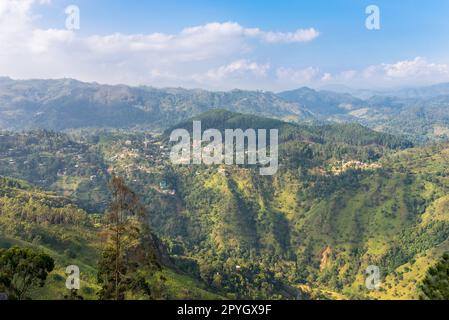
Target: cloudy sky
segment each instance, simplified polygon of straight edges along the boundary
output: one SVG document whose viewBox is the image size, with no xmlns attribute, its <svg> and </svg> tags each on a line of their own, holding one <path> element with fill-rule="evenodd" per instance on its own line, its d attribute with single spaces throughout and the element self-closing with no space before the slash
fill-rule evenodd
<svg viewBox="0 0 449 320">
<path fill-rule="evenodd" d="M 8 76 L 16 79 L 39 78 L 72 78 L 103 83 L 139 85 L 143 84 L 158 87 L 194 87 L 218 90 L 227 90 L 235 88 L 279 91 L 303 86 L 324 87 L 343 85 L 359 88 L 385 88 L 420 85 L 449 81 L 449 0 L 366 1 L 362 0 L 297 0 L 283 1 L 229 0 L 161 1 L 127 0 L 0 0 L 0 76 Z M 380 10 L 380 30 L 366 29 L 366 6 L 376 4 Z M 67 8 L 70 4 L 79 7 L 80 29 L 67 29 Z"/>
</svg>

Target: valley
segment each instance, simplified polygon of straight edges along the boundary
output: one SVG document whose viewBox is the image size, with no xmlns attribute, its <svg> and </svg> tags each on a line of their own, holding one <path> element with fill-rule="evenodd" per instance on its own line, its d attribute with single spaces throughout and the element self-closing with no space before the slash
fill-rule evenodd
<svg viewBox="0 0 449 320">
<path fill-rule="evenodd" d="M 64 290 L 64 266 L 74 264 L 80 266 L 82 277 L 81 295 L 88 299 L 95 299 L 98 286 L 95 279 L 103 214 L 111 200 L 109 182 L 112 174 L 123 177 L 129 187 L 135 191 L 148 212 L 149 224 L 166 249 L 168 265 L 161 271 L 166 279 L 164 288 L 159 288 L 161 298 L 294 299 L 418 299 L 420 291 L 418 287 L 429 267 L 434 264 L 449 247 L 449 217 L 447 209 L 449 182 L 448 143 L 436 142 L 421 147 L 404 137 L 376 132 L 357 124 L 297 124 L 221 110 L 211 110 L 192 119 L 202 120 L 203 128 L 250 128 L 279 129 L 279 172 L 273 176 L 260 176 L 255 165 L 207 165 L 191 166 L 173 165 L 168 158 L 170 128 L 161 134 L 138 130 L 104 129 L 73 130 L 65 133 L 42 130 L 15 132 L 3 131 L 0 137 L 0 173 L 2 177 L 0 217 L 1 246 L 24 245 L 43 249 L 55 258 L 57 267 L 40 297 L 52 299 L 62 298 Z M 364 270 L 370 265 L 380 266 L 381 284 L 379 291 L 366 290 Z M 173 127 L 191 129 L 191 119 Z"/>
</svg>

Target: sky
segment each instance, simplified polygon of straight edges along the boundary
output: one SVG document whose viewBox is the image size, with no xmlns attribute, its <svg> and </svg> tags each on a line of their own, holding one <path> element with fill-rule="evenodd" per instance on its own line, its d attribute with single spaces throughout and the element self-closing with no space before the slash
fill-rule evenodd
<svg viewBox="0 0 449 320">
<path fill-rule="evenodd" d="M 449 1 L 445 0 L 279 0 L 275 1 L 257 0 L 160 0 L 0 0 L 0 75 L 18 79 L 41 78 L 73 78 L 83 81 L 113 84 L 146 85 L 157 87 L 179 87 L 221 90 L 241 89 L 278 91 L 307 86 L 315 88 L 328 88 L 343 86 L 355 88 L 388 89 L 400 87 L 429 85 L 449 81 Z M 379 29 L 367 28 L 366 20 L 372 21 L 372 11 L 366 12 L 369 5 L 375 5 L 379 10 Z"/>
</svg>

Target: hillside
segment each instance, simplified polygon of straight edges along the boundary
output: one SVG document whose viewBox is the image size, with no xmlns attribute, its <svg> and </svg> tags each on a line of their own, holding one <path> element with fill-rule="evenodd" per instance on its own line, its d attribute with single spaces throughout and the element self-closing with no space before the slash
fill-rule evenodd
<svg viewBox="0 0 449 320">
<path fill-rule="evenodd" d="M 400 154 L 398 158 L 387 156 L 368 165 L 357 164 L 328 169 L 324 166 L 304 166 L 282 169 L 279 175 L 271 179 L 260 178 L 253 170 L 226 168 L 225 175 L 219 170 L 210 169 L 191 172 L 184 170 L 177 172 L 175 189 L 183 207 L 181 215 L 157 222 L 160 230 L 168 235 L 175 233 L 192 257 L 197 258 L 205 269 L 203 277 L 211 277 L 210 265 L 222 271 L 222 264 L 229 260 L 252 271 L 255 267 L 251 262 L 255 258 L 265 268 L 287 282 L 327 288 L 351 297 L 416 298 L 416 283 L 425 270 L 447 247 L 448 231 L 447 212 L 444 205 L 448 186 L 446 175 L 447 166 L 445 162 L 426 158 L 426 151 L 412 150 Z M 363 270 L 370 264 L 378 265 L 387 280 L 378 295 L 368 292 L 364 286 Z M 448 147 L 444 147 L 434 156 L 443 160 Z M 168 203 L 162 203 L 167 215 L 175 209 Z M 430 170 L 441 172 L 441 178 L 434 180 Z M 415 161 L 419 163 L 419 169 L 412 166 Z"/>
<path fill-rule="evenodd" d="M 427 269 L 448 247 L 449 227 L 446 206 L 446 195 L 449 188 L 447 157 L 449 146 L 444 143 L 417 148 L 405 138 L 377 132 L 357 124 L 295 124 L 216 109 L 193 118 L 202 121 L 203 128 L 276 128 L 280 129 L 279 172 L 273 176 L 260 176 L 255 168 L 248 166 L 173 166 L 168 159 L 169 145 L 165 135 L 157 136 L 142 132 L 93 130 L 74 132 L 70 135 L 48 132 L 4 133 L 0 144 L 3 175 L 39 182 L 43 178 L 57 183 L 40 184 L 55 192 L 53 198 L 78 204 L 93 214 L 101 206 L 96 197 L 79 197 L 80 194 L 104 194 L 102 202 L 108 202 L 107 182 L 112 171 L 125 178 L 130 187 L 137 192 L 149 213 L 152 229 L 164 242 L 176 268 L 195 283 L 204 283 L 206 290 L 230 298 L 272 299 L 285 298 L 417 298 L 417 284 Z M 364 271 L 368 265 L 380 266 L 382 281 L 381 291 L 371 292 L 364 287 Z M 89 237 L 94 233 L 87 228 L 76 234 L 89 240 L 78 248 L 82 251 L 97 243 Z M 42 161 L 44 154 L 51 165 L 20 166 L 26 158 Z M 86 181 L 73 188 L 63 181 L 79 179 Z M 191 129 L 191 119 L 173 127 Z M 67 160 L 78 159 L 70 165 L 77 166 L 75 171 L 67 168 Z M 33 194 L 38 192 L 30 185 L 19 182 Z M 90 179 L 91 172 L 104 175 L 101 179 Z M 28 237 L 28 229 L 14 236 Z M 33 242 L 29 238 L 19 240 Z"/>
<path fill-rule="evenodd" d="M 342 293 L 347 297 L 396 298 L 416 298 L 416 279 L 411 279 L 412 274 L 421 274 L 444 249 L 449 229 L 445 221 L 420 221 L 427 212 L 447 191 L 447 180 L 433 181 L 435 160 L 426 158 L 431 152 L 424 148 L 410 149 L 410 143 L 397 137 L 377 133 L 357 125 L 296 126 L 258 118 L 221 111 L 194 118 L 202 121 L 203 129 L 222 123 L 230 128 L 242 126 L 246 117 L 255 129 L 261 124 L 280 128 L 282 139 L 280 153 L 282 168 L 277 176 L 263 178 L 250 168 L 221 167 L 165 168 L 159 174 L 176 192 L 173 196 L 152 192 L 144 198 L 161 217 L 152 220 L 157 229 L 168 237 L 176 236 L 177 244 L 199 264 L 201 277 L 212 285 L 216 279 L 212 276 L 218 269 L 220 273 L 229 272 L 235 264 L 247 270 L 264 270 L 264 274 L 273 274 L 285 283 L 311 286 Z M 387 282 L 379 294 L 368 292 L 364 286 L 363 270 L 370 264 L 378 264 Z M 442 159 L 447 146 L 434 146 L 433 153 Z M 139 189 L 145 189 L 145 176 L 139 175 Z M 412 165 L 415 161 L 424 167 L 420 172 L 415 172 Z M 229 286 L 232 280 L 220 278 L 222 286 Z M 446 170 L 444 162 L 439 161 L 439 172 Z M 179 125 L 189 130 L 189 121 Z M 250 262 L 255 256 L 259 262 L 255 265 Z M 328 257 L 322 262 L 325 251 Z M 135 172 L 129 179 L 137 177 Z"/>
<path fill-rule="evenodd" d="M 314 114 L 321 117 L 339 114 L 344 114 L 353 109 L 361 108 L 364 104 L 363 100 L 354 97 L 349 94 L 332 92 L 332 91 L 318 91 L 305 87 L 295 90 L 282 92 L 277 95 L 290 102 L 296 102 L 308 108 Z"/>
<path fill-rule="evenodd" d="M 287 102 L 272 93 L 266 92 L 256 92 L 236 90 L 228 92 L 210 92 L 202 90 L 168 89 L 157 89 L 149 87 L 131 87 L 123 85 L 116 86 L 102 85 L 94 83 L 84 83 L 74 80 L 67 79 L 59 80 L 37 80 L 15 81 L 4 77 L 0 84 L 0 128 L 13 130 L 34 129 L 46 129 L 57 130 L 98 127 L 113 128 L 133 128 L 137 127 L 156 130 L 167 127 L 192 116 L 211 109 L 225 108 L 231 111 L 242 112 L 278 118 L 288 117 L 294 120 L 306 119 L 310 118 L 309 112 L 296 104 Z"/>
<path fill-rule="evenodd" d="M 192 121 L 201 121 L 202 131 L 213 128 L 224 132 L 225 129 L 240 129 L 244 130 L 249 129 L 279 129 L 280 142 L 299 141 L 297 140 L 321 143 L 342 143 L 361 146 L 380 146 L 395 149 L 412 147 L 413 143 L 404 136 L 397 136 L 385 133 L 377 132 L 358 124 L 353 123 L 349 124 L 342 124 L 334 123 L 324 124 L 320 123 L 308 124 L 297 124 L 264 117 L 232 112 L 222 109 L 217 109 L 206 112 L 175 125 L 165 130 L 163 137 L 167 138 L 172 131 L 176 129 L 185 129 L 192 133 Z"/>
<path fill-rule="evenodd" d="M 97 299 L 97 294 L 99 287 L 96 280 L 97 274 L 97 264 L 101 242 L 100 234 L 102 226 L 102 215 L 89 215 L 83 210 L 78 208 L 68 199 L 38 189 L 23 181 L 8 178 L 0 177 L 0 248 L 8 248 L 13 246 L 28 247 L 47 253 L 55 260 L 55 269 L 49 276 L 45 287 L 33 290 L 31 298 L 41 300 L 59 300 L 69 293 L 65 286 L 66 277 L 65 268 L 70 265 L 77 265 L 81 272 L 81 287 L 80 294 L 85 299 Z M 159 289 L 165 297 L 170 299 L 189 298 L 209 299 L 221 297 L 204 289 L 204 285 L 170 266 L 165 266 L 156 277 L 163 276 L 166 280 L 163 288 Z M 161 256 L 162 261 L 170 258 Z"/>
<path fill-rule="evenodd" d="M 382 132 L 405 135 L 417 142 L 422 143 L 431 140 L 447 140 L 448 136 L 449 120 L 447 110 L 449 104 L 448 91 L 448 84 L 442 84 L 429 87 L 404 89 L 395 91 L 383 92 L 366 92 L 358 98 L 357 92 L 347 93 L 342 93 L 323 90 L 317 91 L 307 88 L 302 88 L 277 94 L 289 102 L 299 104 L 311 112 L 316 119 L 341 122 L 356 122 Z"/>
<path fill-rule="evenodd" d="M 449 117 L 448 108 L 449 102 L 447 84 L 441 84 L 429 87 L 404 89 L 395 91 L 370 91 L 359 94 L 351 89 L 349 93 L 310 89 L 306 87 L 279 93 L 256 91 L 235 90 L 224 92 L 175 88 L 158 89 L 150 87 L 133 87 L 122 85 L 103 85 L 95 83 L 85 83 L 70 79 L 50 80 L 14 80 L 7 78 L 0 78 L 0 129 L 20 131 L 33 129 L 66 130 L 89 128 L 130 129 L 141 129 L 160 132 L 176 124 L 208 111 L 220 109 L 299 123 L 321 122 L 358 123 L 381 132 L 404 135 L 420 143 L 433 140 L 447 140 L 449 136 Z"/>
</svg>

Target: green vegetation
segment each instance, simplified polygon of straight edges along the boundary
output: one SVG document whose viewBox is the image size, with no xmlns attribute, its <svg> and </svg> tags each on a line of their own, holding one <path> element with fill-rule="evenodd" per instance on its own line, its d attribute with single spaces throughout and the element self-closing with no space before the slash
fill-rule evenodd
<svg viewBox="0 0 449 320">
<path fill-rule="evenodd" d="M 112 196 L 112 202 L 106 217 L 105 239 L 98 270 L 98 281 L 101 285 L 99 296 L 101 300 L 109 299 L 124 300 L 129 292 L 134 295 L 143 296 L 154 298 L 154 293 L 147 279 L 151 279 L 156 271 L 161 271 L 161 266 L 155 251 L 157 245 L 153 242 L 154 237 L 149 228 L 147 222 L 148 218 L 145 211 L 134 192 L 129 189 L 121 178 L 113 176 L 111 182 Z"/>
<path fill-rule="evenodd" d="M 203 128 L 276 128 L 280 130 L 279 171 L 275 176 L 259 176 L 256 166 L 173 166 L 168 159 L 170 145 L 165 134 L 160 136 L 138 131 L 102 130 L 83 130 L 67 134 L 39 131 L 20 133 L 4 133 L 0 138 L 0 173 L 6 177 L 0 179 L 0 247 L 29 247 L 40 250 L 55 259 L 55 269 L 48 276 L 45 287 L 33 290 L 30 298 L 61 299 L 71 293 L 65 288 L 65 267 L 72 264 L 79 266 L 82 271 L 80 295 L 85 299 L 170 299 L 179 298 L 308 299 L 360 298 L 371 299 L 414 299 L 419 297 L 419 286 L 429 265 L 433 265 L 449 247 L 449 163 L 449 145 L 443 142 L 416 147 L 406 138 L 373 131 L 358 124 L 297 124 L 217 110 L 195 117 L 202 121 Z M 365 286 L 364 272 L 369 265 L 379 265 L 381 273 L 381 290 L 369 291 Z M 111 191 L 107 186 L 114 174 L 122 178 Z M 122 189 L 128 201 L 121 201 L 114 190 Z M 114 212 L 126 212 L 123 220 L 114 219 Z M 183 122 L 178 127 L 191 128 L 191 122 Z"/>
<path fill-rule="evenodd" d="M 76 295 L 85 299 L 97 299 L 101 288 L 97 282 L 97 265 L 103 243 L 100 234 L 104 224 L 102 215 L 88 214 L 83 210 L 78 208 L 67 199 L 40 190 L 21 180 L 0 178 L 0 249 L 0 262 L 0 292 L 6 292 L 11 299 L 74 299 L 74 294 L 65 288 L 66 277 L 65 268 L 69 265 L 78 265 L 81 271 L 81 288 Z M 186 297 L 186 292 L 190 292 L 199 298 L 220 298 L 220 296 L 207 291 L 201 283 L 185 274 L 178 274 L 164 265 L 159 273 L 144 274 L 154 292 L 152 297 L 165 297 L 173 299 Z M 163 253 L 163 243 L 157 242 L 158 251 Z M 172 288 L 185 287 L 184 293 Z M 131 298 L 146 298 L 142 293 Z M 159 284 L 161 278 L 165 279 L 163 287 Z M 32 282 L 24 283 L 22 277 Z M 29 269 L 29 267 L 34 265 L 36 269 Z M 17 255 L 21 259 L 12 259 Z M 146 232 L 145 239 L 150 236 Z M 166 262 L 163 256 L 161 262 Z M 21 285 L 18 289 L 14 285 Z M 26 276 L 31 273 L 33 277 Z"/>
<path fill-rule="evenodd" d="M 425 277 L 420 286 L 421 293 L 420 297 L 421 299 L 436 300 L 449 300 L 449 254 L 444 254 L 437 264 L 429 269 Z"/>
<path fill-rule="evenodd" d="M 27 299 L 30 292 L 35 286 L 44 286 L 48 273 L 52 271 L 54 267 L 54 262 L 52 258 L 45 254 L 33 252 L 33 249 L 13 247 L 9 249 L 0 249 L 0 290 L 8 295 L 8 298 L 12 300 L 20 300 Z"/>
</svg>

